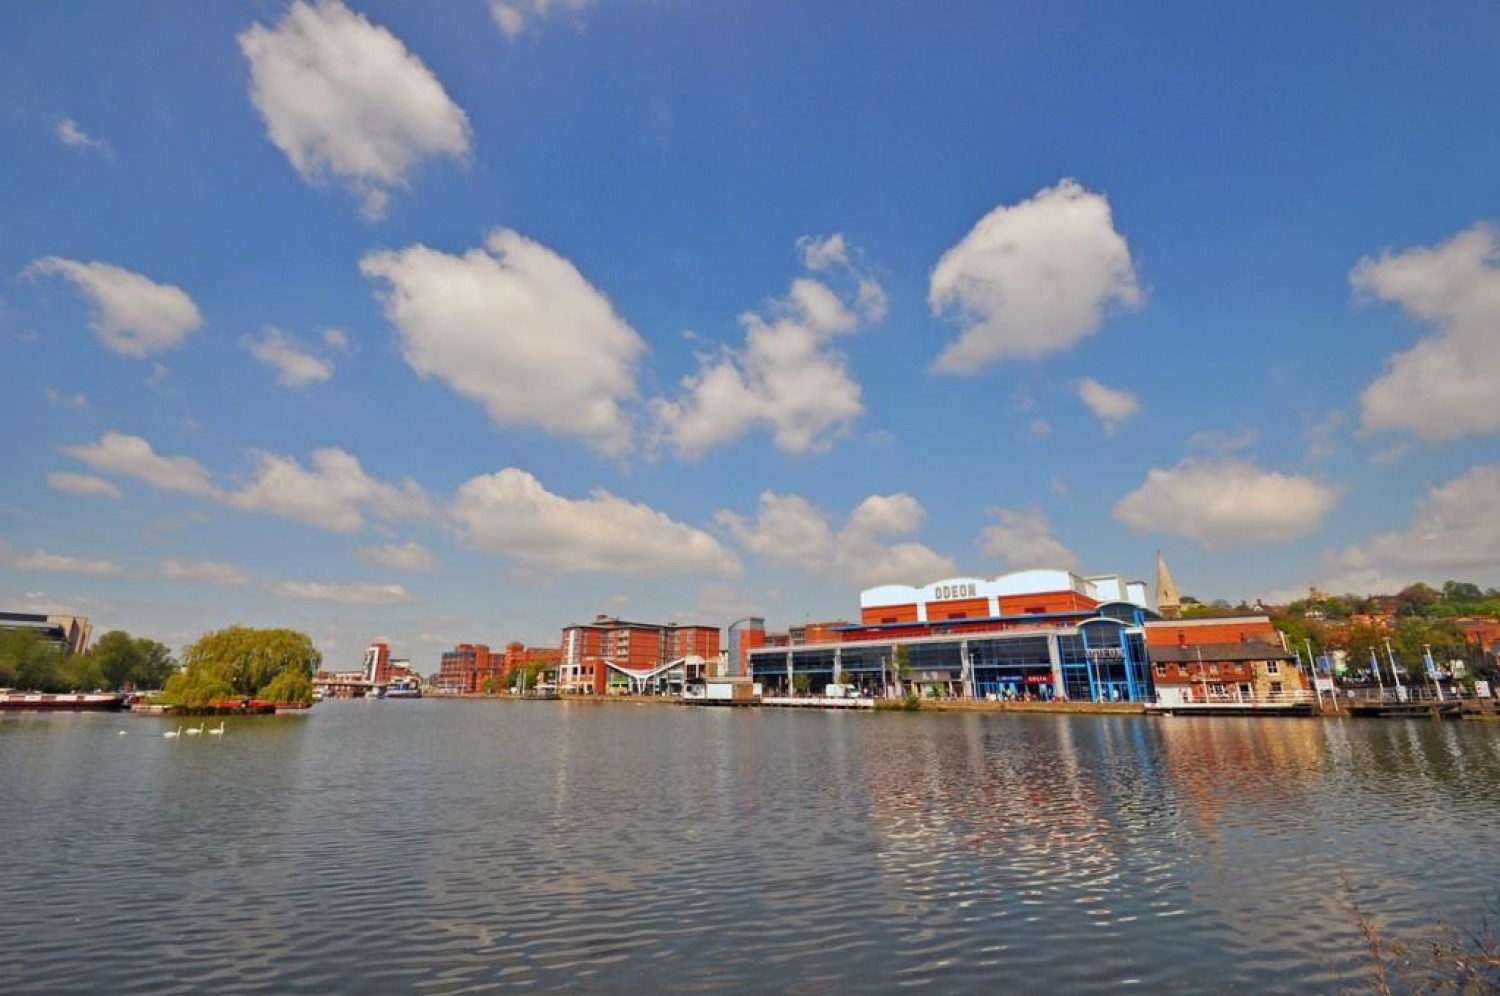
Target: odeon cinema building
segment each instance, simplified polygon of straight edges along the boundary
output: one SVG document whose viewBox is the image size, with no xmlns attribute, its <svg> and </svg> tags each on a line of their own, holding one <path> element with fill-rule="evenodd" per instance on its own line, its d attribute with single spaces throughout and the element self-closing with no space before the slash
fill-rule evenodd
<svg viewBox="0 0 1500 996">
<path fill-rule="evenodd" d="M 1160 618 L 1148 603 L 1147 584 L 1117 575 L 1081 576 L 1065 570 L 1028 570 L 991 578 L 955 578 L 921 586 L 885 585 L 865 590 L 860 595 L 861 623 L 817 629 L 834 635 L 830 641 L 750 650 L 747 669 L 767 695 L 792 692 L 820 694 L 832 683 L 874 695 L 897 688 L 955 697 L 1065 699 L 1077 701 L 1150 701 L 1154 696 L 1144 634 L 1145 623 Z"/>
</svg>

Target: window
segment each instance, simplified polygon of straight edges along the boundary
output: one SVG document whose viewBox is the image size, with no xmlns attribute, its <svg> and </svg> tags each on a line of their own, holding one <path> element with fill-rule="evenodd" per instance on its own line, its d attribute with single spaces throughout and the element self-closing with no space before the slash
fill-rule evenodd
<svg viewBox="0 0 1500 996">
<path fill-rule="evenodd" d="M 1217 676 L 1219 672 L 1219 668 L 1217 663 L 1213 663 L 1208 665 L 1208 670 L 1209 674 Z"/>
<path fill-rule="evenodd" d="M 1267 662 L 1267 673 L 1273 675 L 1279 674 L 1279 662 L 1274 660 Z"/>
<path fill-rule="evenodd" d="M 1166 665 L 1163 663 L 1156 663 L 1154 666 L 1154 672 L 1157 677 L 1166 677 Z"/>
<path fill-rule="evenodd" d="M 1024 614 L 1045 614 L 1046 610 L 1045 606 L 1032 606 L 1024 609 Z"/>
</svg>

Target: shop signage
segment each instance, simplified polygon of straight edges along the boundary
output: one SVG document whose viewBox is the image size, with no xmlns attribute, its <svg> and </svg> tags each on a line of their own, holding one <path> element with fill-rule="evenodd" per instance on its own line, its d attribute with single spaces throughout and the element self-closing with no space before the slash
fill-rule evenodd
<svg viewBox="0 0 1500 996">
<path fill-rule="evenodd" d="M 946 600 L 978 597 L 977 584 L 972 582 L 967 583 L 945 584 L 934 585 L 932 600 Z"/>
<path fill-rule="evenodd" d="M 1125 657 L 1123 649 L 1119 647 L 1089 647 L 1086 652 L 1089 660 L 1095 663 L 1118 662 L 1124 661 Z"/>
</svg>

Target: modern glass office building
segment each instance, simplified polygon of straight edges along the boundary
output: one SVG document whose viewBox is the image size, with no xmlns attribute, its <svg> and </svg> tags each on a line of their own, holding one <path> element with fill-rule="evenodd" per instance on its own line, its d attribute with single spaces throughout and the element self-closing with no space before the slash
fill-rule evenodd
<svg viewBox="0 0 1500 996">
<path fill-rule="evenodd" d="M 1146 603 L 1146 584 L 1113 575 L 1083 577 L 1066 571 L 1025 571 L 990 579 L 955 578 L 920 587 L 882 586 L 861 594 L 861 623 L 841 628 L 833 642 L 756 649 L 749 652 L 750 673 L 767 694 L 822 694 L 830 684 L 849 686 L 861 693 L 877 695 L 897 690 L 966 698 L 1026 698 L 1086 701 L 1150 701 L 1154 695 L 1143 625 L 1159 616 Z"/>
</svg>

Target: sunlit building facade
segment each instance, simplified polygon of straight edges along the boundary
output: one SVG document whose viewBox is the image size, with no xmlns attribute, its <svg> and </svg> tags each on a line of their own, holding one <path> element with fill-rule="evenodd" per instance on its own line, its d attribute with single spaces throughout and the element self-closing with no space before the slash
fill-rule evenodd
<svg viewBox="0 0 1500 996">
<path fill-rule="evenodd" d="M 1082 576 L 1065 570 L 1030 570 L 989 578 L 953 578 L 922 586 L 888 585 L 865 590 L 860 597 L 861 623 L 832 629 L 826 641 L 754 650 L 749 653 L 751 674 L 768 694 L 793 692 L 819 695 L 832 683 L 875 694 L 894 688 L 961 698 L 1024 698 L 1085 701 L 1150 701 L 1154 695 L 1143 627 L 1159 617 L 1148 601 L 1147 584 L 1118 575 Z"/>
</svg>

